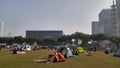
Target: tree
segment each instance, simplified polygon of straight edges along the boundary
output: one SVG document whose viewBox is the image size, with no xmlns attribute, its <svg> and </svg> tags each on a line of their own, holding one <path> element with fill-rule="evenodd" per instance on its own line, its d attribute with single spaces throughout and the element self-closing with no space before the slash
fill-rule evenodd
<svg viewBox="0 0 120 68">
<path fill-rule="evenodd" d="M 48 46 L 51 45 L 49 46 L 54 45 L 58 42 L 54 39 L 52 38 L 45 38 L 42 42 L 43 42 L 43 44 Z"/>
<path fill-rule="evenodd" d="M 23 42 L 23 37 L 21 36 L 18 36 L 14 37 L 14 43 L 22 44 L 24 41 Z"/>
<path fill-rule="evenodd" d="M 114 37 L 116 36 L 112 37 L 109 37 L 109 40 L 113 43 L 115 43 L 117 48 L 120 48 L 120 37 Z"/>
<path fill-rule="evenodd" d="M 91 35 L 91 37 L 89 37 L 93 40 L 95 40 L 99 41 L 108 39 L 108 36 L 107 36 L 103 34 L 94 34 L 96 35 Z"/>
</svg>

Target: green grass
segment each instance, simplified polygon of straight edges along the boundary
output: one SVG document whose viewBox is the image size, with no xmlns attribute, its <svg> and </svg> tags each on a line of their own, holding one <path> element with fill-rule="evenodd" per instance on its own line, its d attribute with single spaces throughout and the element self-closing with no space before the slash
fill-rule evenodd
<svg viewBox="0 0 120 68">
<path fill-rule="evenodd" d="M 81 54 L 77 57 L 71 57 L 67 59 L 66 60 L 65 62 L 53 63 L 48 64 L 46 63 L 41 63 L 33 62 L 33 60 L 37 59 L 41 59 L 45 57 L 47 57 L 47 56 L 49 52 L 46 50 L 39 50 L 28 52 L 26 53 L 28 54 L 21 55 L 17 55 L 11 54 L 12 52 L 7 49 L 2 49 L 0 52 L 0 68 L 120 68 L 120 58 L 114 57 L 113 58 L 113 54 L 105 55 L 103 52 L 99 51 L 95 52 L 97 53 L 93 52 L 92 51 L 93 56 L 86 56 L 83 54 Z"/>
</svg>

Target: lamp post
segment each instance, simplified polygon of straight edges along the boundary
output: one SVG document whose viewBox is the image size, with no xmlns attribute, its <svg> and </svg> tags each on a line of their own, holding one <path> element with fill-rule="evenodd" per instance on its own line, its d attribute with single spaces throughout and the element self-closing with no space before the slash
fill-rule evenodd
<svg viewBox="0 0 120 68">
<path fill-rule="evenodd" d="M 72 39 L 72 44 L 74 44 L 75 40 L 76 39 Z"/>
<path fill-rule="evenodd" d="M 82 40 L 78 39 L 78 44 L 79 46 L 82 42 Z"/>
</svg>

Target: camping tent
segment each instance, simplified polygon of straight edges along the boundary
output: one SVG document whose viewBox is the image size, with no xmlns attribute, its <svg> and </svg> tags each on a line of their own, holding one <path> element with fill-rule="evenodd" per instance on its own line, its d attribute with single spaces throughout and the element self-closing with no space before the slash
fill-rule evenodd
<svg viewBox="0 0 120 68">
<path fill-rule="evenodd" d="M 38 45 L 37 42 L 35 42 L 31 45 L 31 49 L 34 50 L 40 50 L 41 48 L 42 47 Z"/>
<path fill-rule="evenodd" d="M 73 55 L 70 49 L 71 48 L 67 48 L 67 51 L 65 56 L 66 58 L 71 57 L 78 57 L 75 55 Z"/>
<path fill-rule="evenodd" d="M 61 52 L 61 54 L 63 50 L 67 50 L 67 46 L 61 45 L 63 46 L 58 47 L 57 51 Z"/>
<path fill-rule="evenodd" d="M 26 51 L 31 51 L 31 46 L 24 42 L 22 45 L 22 49 Z"/>
<path fill-rule="evenodd" d="M 80 46 L 79 46 L 75 49 L 80 53 L 84 53 L 85 52 L 83 48 Z"/>
<path fill-rule="evenodd" d="M 55 52 L 49 55 L 49 61 L 52 62 L 58 62 L 65 61 L 64 55 L 62 53 L 58 52 Z"/>
<path fill-rule="evenodd" d="M 54 52 L 49 54 L 48 58 L 45 58 L 41 60 L 33 60 L 36 62 L 44 62 L 42 63 L 51 62 L 49 63 L 54 62 L 61 62 L 65 61 L 65 58 L 63 54 L 59 52 Z"/>
<path fill-rule="evenodd" d="M 114 54 L 114 56 L 120 57 L 120 48 L 116 50 Z"/>
<path fill-rule="evenodd" d="M 72 57 L 72 56 L 75 57 L 77 56 L 73 55 L 69 47 L 67 46 L 60 46 L 57 51 L 61 53 L 63 52 L 61 51 L 65 50 L 66 54 L 65 52 L 65 58 Z"/>
<path fill-rule="evenodd" d="M 67 58 L 73 55 L 71 51 L 70 52 L 70 48 L 67 48 L 66 57 Z"/>
</svg>

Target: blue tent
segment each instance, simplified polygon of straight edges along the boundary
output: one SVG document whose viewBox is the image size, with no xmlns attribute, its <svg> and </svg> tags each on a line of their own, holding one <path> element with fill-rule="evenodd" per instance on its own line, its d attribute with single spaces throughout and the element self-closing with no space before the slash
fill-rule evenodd
<svg viewBox="0 0 120 68">
<path fill-rule="evenodd" d="M 62 52 L 63 50 L 67 50 L 67 46 L 63 45 L 59 47 L 57 51 Z"/>
<path fill-rule="evenodd" d="M 64 45 L 63 45 L 59 47 L 58 50 L 58 51 L 62 53 L 63 50 L 66 50 L 65 58 L 66 56 L 66 58 L 71 57 L 78 57 L 74 55 L 73 56 L 72 52 L 71 52 L 69 47 Z"/>
</svg>

